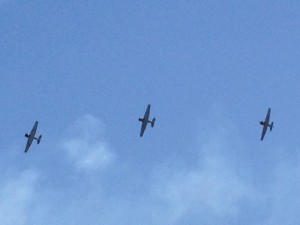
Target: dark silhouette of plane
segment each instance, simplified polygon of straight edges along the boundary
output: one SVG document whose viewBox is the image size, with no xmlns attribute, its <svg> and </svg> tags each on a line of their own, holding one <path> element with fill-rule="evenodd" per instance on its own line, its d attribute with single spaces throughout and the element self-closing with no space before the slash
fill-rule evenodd
<svg viewBox="0 0 300 225">
<path fill-rule="evenodd" d="M 41 134 L 37 139 L 35 136 L 38 125 L 38 121 L 36 121 L 29 135 L 27 132 L 25 135 L 26 138 L 28 138 L 25 150 L 25 154 L 28 151 L 33 141 L 33 140 L 37 140 L 37 144 L 39 144 L 41 140 L 42 136 Z"/>
<path fill-rule="evenodd" d="M 263 121 L 258 122 L 263 126 L 263 128 L 261 136 L 261 141 L 263 140 L 266 133 L 268 127 L 269 127 L 271 132 L 273 128 L 273 122 L 270 124 L 269 125 L 271 111 L 271 107 L 270 109 L 269 107 L 265 120 Z"/>
<path fill-rule="evenodd" d="M 154 127 L 155 123 L 155 118 L 152 119 L 152 121 L 149 120 L 150 110 L 151 105 L 149 104 L 147 107 L 146 111 L 143 118 L 141 118 L 140 116 L 139 121 L 142 122 L 141 130 L 140 133 L 140 137 L 142 137 L 146 128 L 148 123 L 151 123 L 151 127 Z"/>
</svg>

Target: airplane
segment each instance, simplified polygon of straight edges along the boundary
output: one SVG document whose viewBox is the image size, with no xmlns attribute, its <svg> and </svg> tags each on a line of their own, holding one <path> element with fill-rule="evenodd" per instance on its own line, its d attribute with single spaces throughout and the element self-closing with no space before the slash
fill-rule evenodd
<svg viewBox="0 0 300 225">
<path fill-rule="evenodd" d="M 153 126 L 154 128 L 155 122 L 155 116 L 152 120 L 152 121 L 149 120 L 150 110 L 151 105 L 149 104 L 147 107 L 146 111 L 143 118 L 141 116 L 139 119 L 140 123 L 141 121 L 142 123 L 140 134 L 140 137 L 142 137 L 146 128 L 147 124 L 150 123 L 152 128 Z"/>
<path fill-rule="evenodd" d="M 271 110 L 271 108 L 269 108 L 266 116 L 265 121 L 259 121 L 260 125 L 264 126 L 263 127 L 263 128 L 261 136 L 261 141 L 263 140 L 265 135 L 268 128 L 269 126 L 271 132 L 273 128 L 273 122 L 270 124 L 269 125 Z"/>
<path fill-rule="evenodd" d="M 37 140 L 37 144 L 39 144 L 41 140 L 42 136 L 41 134 L 37 139 L 35 136 L 38 125 L 38 121 L 36 121 L 29 135 L 27 132 L 25 135 L 26 138 L 28 138 L 25 150 L 25 154 L 28 151 L 33 141 L 33 140 Z"/>
</svg>

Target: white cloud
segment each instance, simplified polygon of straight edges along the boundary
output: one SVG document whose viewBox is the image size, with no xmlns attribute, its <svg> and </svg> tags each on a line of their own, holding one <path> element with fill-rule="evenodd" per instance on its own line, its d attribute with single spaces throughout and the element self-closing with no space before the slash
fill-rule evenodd
<svg viewBox="0 0 300 225">
<path fill-rule="evenodd" d="M 105 130 L 104 125 L 101 120 L 91 115 L 85 115 L 77 121 L 75 123 L 70 129 L 70 137 L 63 142 L 63 147 L 67 152 L 68 156 L 74 163 L 77 169 L 82 170 L 92 170 L 104 168 L 111 164 L 113 160 L 114 156 L 111 149 L 107 143 L 103 140 L 104 130 Z"/>
<path fill-rule="evenodd" d="M 188 161 L 182 162 L 167 162 L 163 165 L 154 165 L 153 174 L 146 174 L 150 171 L 137 170 L 137 165 L 133 165 L 129 162 L 122 161 L 122 166 L 112 166 L 113 174 L 107 173 L 99 179 L 95 179 L 76 172 L 73 181 L 70 177 L 74 175 L 74 170 L 68 170 L 69 180 L 56 179 L 56 174 L 64 169 L 64 165 L 53 166 L 50 173 L 44 173 L 43 168 L 38 169 L 44 180 L 41 180 L 36 172 L 30 170 L 9 176 L 3 175 L 0 184 L 0 224 L 9 225 L 19 224 L 24 225 L 36 223 L 41 224 L 112 224 L 179 225 L 212 224 L 216 225 L 227 224 L 271 225 L 283 224 L 292 225 L 298 222 L 300 206 L 300 168 L 296 163 L 292 164 L 285 158 L 278 157 L 278 164 L 274 166 L 275 170 L 271 172 L 269 182 L 257 185 L 251 178 L 261 171 L 255 168 L 245 173 L 241 157 L 238 153 L 244 148 L 236 133 L 238 129 L 233 125 L 224 124 L 226 120 L 222 118 L 222 123 L 208 124 L 213 126 L 214 132 L 206 132 L 207 136 L 203 136 L 199 145 L 189 152 L 194 154 L 197 158 L 191 166 Z M 64 143 L 64 148 L 70 160 L 78 170 L 89 171 L 105 168 L 111 164 L 114 159 L 114 155 L 104 139 L 105 130 L 102 122 L 94 116 L 86 115 L 81 118 L 71 126 L 69 136 Z"/>
<path fill-rule="evenodd" d="M 265 160 L 265 167 L 255 168 L 254 160 L 263 160 L 267 157 L 257 158 L 244 156 L 254 151 L 249 147 L 245 146 L 239 138 L 238 130 L 233 124 L 229 124 L 225 118 L 220 118 L 211 124 L 203 123 L 201 127 L 206 131 L 201 136 L 199 147 L 195 149 L 198 153 L 197 163 L 190 165 L 181 163 L 175 166 L 165 165 L 157 168 L 154 173 L 153 196 L 160 200 L 161 216 L 165 220 L 163 224 L 173 225 L 178 224 L 230 224 L 275 225 L 285 224 L 290 225 L 299 224 L 300 198 L 300 167 L 298 163 L 298 155 L 290 156 L 288 149 L 282 150 L 271 149 L 277 158 L 269 161 Z M 213 126 L 213 132 L 209 128 Z M 259 154 L 267 154 L 265 151 Z"/>
<path fill-rule="evenodd" d="M 278 225 L 283 224 L 290 225 L 299 224 L 300 198 L 300 166 L 291 164 L 287 162 L 281 162 L 276 168 L 273 172 L 267 195 L 269 200 L 269 215 L 267 215 L 265 220 L 260 224 L 271 225 Z"/>
<path fill-rule="evenodd" d="M 14 174 L 13 176 L 11 173 L 9 178 L 5 178 L 3 182 L 1 182 L 0 191 L 0 224 L 5 225 L 12 225 L 19 224 L 17 225 L 27 224 L 26 222 L 27 214 L 30 213 L 31 208 L 31 204 L 35 197 L 35 189 L 37 184 L 38 176 L 36 172 L 27 170 L 29 171 L 22 172 L 18 175 Z"/>
<path fill-rule="evenodd" d="M 73 139 L 75 140 L 70 140 L 65 142 L 64 144 L 64 148 L 68 151 L 68 155 L 70 159 L 74 161 L 75 165 L 78 169 L 85 169 L 89 170 L 91 169 L 93 170 L 99 168 L 104 168 L 109 165 L 112 161 L 113 157 L 113 155 L 105 143 L 101 143 L 101 142 L 93 144 L 89 143 L 88 140 L 82 139 L 83 140 L 77 139 Z"/>
<path fill-rule="evenodd" d="M 239 173 L 238 169 L 235 165 L 237 160 L 231 153 L 233 148 L 237 148 L 236 151 L 242 148 L 238 140 L 232 138 L 235 128 L 231 125 L 227 127 L 225 123 L 225 127 L 221 125 L 214 126 L 214 132 L 204 139 L 206 141 L 201 144 L 197 151 L 199 156 L 198 162 L 193 166 L 186 165 L 184 168 L 169 168 L 166 166 L 159 168 L 155 171 L 156 182 L 154 190 L 156 195 L 160 197 L 167 206 L 168 210 L 168 218 L 170 218 L 168 224 L 176 224 L 188 217 L 190 213 L 194 213 L 198 214 L 198 218 L 202 218 L 209 217 L 210 222 L 216 224 L 216 218 L 238 218 L 242 212 L 241 205 L 242 202 L 248 202 L 253 200 L 257 194 L 255 194 L 255 188 Z M 230 153 L 227 156 L 224 152 Z M 229 143 L 229 137 L 232 137 Z"/>
<path fill-rule="evenodd" d="M 167 205 L 168 210 L 169 224 L 175 224 L 181 220 L 189 216 L 189 212 L 197 212 L 200 219 L 206 212 L 211 216 L 212 222 L 214 218 L 231 217 L 238 217 L 241 211 L 240 204 L 243 201 L 251 200 L 253 197 L 254 190 L 239 178 L 235 172 L 230 169 L 218 159 L 213 162 L 211 162 L 203 168 L 198 167 L 198 168 L 191 170 L 177 171 L 169 172 L 161 176 L 160 180 L 164 179 L 164 182 L 160 181 L 160 183 L 156 184 L 156 191 L 158 195 Z"/>
</svg>

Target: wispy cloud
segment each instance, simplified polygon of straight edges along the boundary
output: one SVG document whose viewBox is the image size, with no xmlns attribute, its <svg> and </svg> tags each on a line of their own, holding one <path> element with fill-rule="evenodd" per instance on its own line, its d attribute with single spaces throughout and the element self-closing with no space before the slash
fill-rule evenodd
<svg viewBox="0 0 300 225">
<path fill-rule="evenodd" d="M 156 169 L 154 174 L 153 195 L 160 200 L 162 218 L 167 218 L 164 224 L 176 225 L 183 224 L 213 224 L 217 225 L 226 224 L 276 225 L 285 224 L 291 225 L 299 223 L 300 199 L 300 167 L 296 156 L 291 157 L 288 153 L 288 147 L 284 151 L 273 148 L 272 152 L 277 155 L 277 159 L 270 162 L 266 161 L 265 172 L 264 167 L 256 168 L 252 165 L 256 157 L 249 159 L 245 155 L 251 155 L 253 149 L 244 145 L 238 134 L 238 129 L 224 117 L 223 119 L 214 114 L 215 122 L 208 124 L 204 122 L 200 125 L 205 131 L 198 146 L 194 150 L 199 153 L 197 163 L 193 165 L 175 166 L 164 165 Z M 259 157 L 268 152 L 261 152 Z"/>
<path fill-rule="evenodd" d="M 206 134 L 192 151 L 197 159 L 191 166 L 188 162 L 166 162 L 153 166 L 153 173 L 144 177 L 144 171 L 135 171 L 136 166 L 123 161 L 127 168 L 126 172 L 120 170 L 114 154 L 105 140 L 105 128 L 100 119 L 90 115 L 84 115 L 70 127 L 68 136 L 63 143 L 68 157 L 66 162 L 71 162 L 74 167 L 66 172 L 67 176 L 74 177 L 75 181 L 71 178 L 62 184 L 54 178 L 57 172 L 64 169 L 66 165 L 59 165 L 52 168 L 52 172 L 44 173 L 43 167 L 24 171 L 20 168 L 16 168 L 14 174 L 2 175 L 0 183 L 0 224 L 12 225 L 16 224 L 25 225 L 34 223 L 41 224 L 94 224 L 113 225 L 117 224 L 134 225 L 142 224 L 149 225 L 178 225 L 187 224 L 191 225 L 206 224 L 222 225 L 227 224 L 236 225 L 241 224 L 258 225 L 297 224 L 298 219 L 300 188 L 300 167 L 295 163 L 289 165 L 289 160 L 279 157 L 278 162 L 270 173 L 269 181 L 263 184 L 256 185 L 252 178 L 261 172 L 254 168 L 246 173 L 239 153 L 244 146 L 238 136 L 236 127 L 223 118 L 221 123 L 217 120 L 214 124 L 202 125 L 201 128 L 205 128 Z M 108 172 L 99 179 L 94 179 L 76 171 L 100 171 L 108 166 L 112 169 L 113 173 Z M 213 132 L 209 132 L 209 127 L 213 127 Z"/>
<path fill-rule="evenodd" d="M 198 152 L 199 159 L 195 166 L 186 166 L 182 168 L 169 168 L 165 166 L 157 169 L 156 175 L 155 192 L 163 201 L 167 205 L 168 209 L 169 224 L 180 224 L 196 212 L 198 220 L 206 218 L 212 224 L 217 224 L 218 218 L 238 218 L 242 212 L 242 202 L 247 202 L 252 201 L 255 195 L 255 189 L 238 171 L 234 165 L 238 159 L 231 158 L 230 155 L 226 156 L 225 152 L 231 152 L 233 147 L 239 147 L 236 140 L 232 140 L 232 143 L 224 140 L 228 140 L 229 136 L 233 136 L 232 125 L 226 127 L 216 124 L 213 131 L 195 151 Z"/>
<path fill-rule="evenodd" d="M 300 166 L 292 163 L 282 162 L 278 164 L 273 172 L 268 191 L 266 194 L 269 202 L 268 208 L 268 212 L 264 220 L 258 224 L 265 225 L 277 225 L 284 224 L 291 225 L 299 223 L 300 199 Z"/>
<path fill-rule="evenodd" d="M 103 137 L 104 133 L 105 127 L 101 120 L 91 115 L 85 115 L 74 123 L 70 128 L 70 137 L 63 142 L 63 147 L 67 152 L 69 159 L 72 160 L 77 169 L 82 170 L 89 170 L 102 169 L 106 167 L 113 161 L 114 155 L 109 145 L 105 142 Z"/>
<path fill-rule="evenodd" d="M 38 179 L 38 175 L 37 172 L 30 170 L 16 174 L 11 174 L 1 182 L 0 187 L 0 224 L 10 225 L 15 224 L 27 224 L 26 218 L 30 212 L 31 208 L 31 204 L 34 200 L 34 198 L 36 191 L 36 187 Z"/>
</svg>

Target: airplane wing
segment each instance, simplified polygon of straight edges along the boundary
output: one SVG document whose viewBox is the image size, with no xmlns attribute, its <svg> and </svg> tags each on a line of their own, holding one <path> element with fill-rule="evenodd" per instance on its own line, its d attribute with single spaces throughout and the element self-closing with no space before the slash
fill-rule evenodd
<svg viewBox="0 0 300 225">
<path fill-rule="evenodd" d="M 265 124 L 269 125 L 270 116 L 271 112 L 271 110 L 269 107 L 265 120 Z"/>
<path fill-rule="evenodd" d="M 140 137 L 142 137 L 146 128 L 148 122 L 144 120 L 142 123 L 142 125 L 140 133 Z"/>
<path fill-rule="evenodd" d="M 270 108 L 269 108 L 265 119 L 262 133 L 261 138 L 261 140 L 263 140 L 266 133 L 267 129 L 269 125 L 271 110 Z"/>
<path fill-rule="evenodd" d="M 25 152 L 26 153 L 29 149 L 33 141 L 33 138 L 29 137 L 26 145 Z"/>
<path fill-rule="evenodd" d="M 267 130 L 268 126 L 268 124 L 265 124 L 263 127 L 263 129 L 261 137 L 261 142 L 263 140 Z"/>
<path fill-rule="evenodd" d="M 150 109 L 151 105 L 149 104 L 147 107 L 146 111 L 144 115 L 144 120 L 148 121 L 150 113 Z"/>
<path fill-rule="evenodd" d="M 30 135 L 34 137 L 37 129 L 38 123 L 38 121 L 36 121 L 31 131 Z"/>
</svg>

